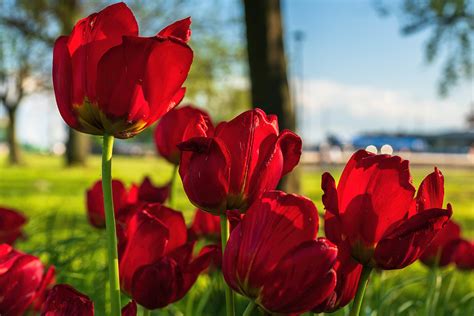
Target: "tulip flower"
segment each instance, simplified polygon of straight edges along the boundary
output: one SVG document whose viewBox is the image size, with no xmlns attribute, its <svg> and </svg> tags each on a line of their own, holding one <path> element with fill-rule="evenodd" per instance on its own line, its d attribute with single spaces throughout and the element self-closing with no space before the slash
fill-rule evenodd
<svg viewBox="0 0 474 316">
<path fill-rule="evenodd" d="M 318 217 L 316 208 L 312 202 L 307 198 L 278 191 L 269 191 L 251 205 L 243 219 L 232 232 L 224 252 L 223 263 L 223 274 L 228 285 L 235 291 L 247 297 L 253 302 L 269 313 L 278 313 L 285 314 L 305 312 L 326 300 L 333 291 L 336 285 L 336 274 L 333 268 L 337 258 L 337 248 L 330 242 L 324 238 L 317 238 L 318 224 Z"/>
<path fill-rule="evenodd" d="M 69 285 L 65 284 L 57 284 L 50 292 L 43 308 L 42 316 L 69 316 L 73 315 L 90 316 L 94 316 L 94 305 L 88 296 L 78 291 Z M 122 309 L 122 316 L 137 316 L 137 307 L 136 302 L 132 301 Z"/>
<path fill-rule="evenodd" d="M 433 239 L 430 245 L 425 250 L 419 260 L 424 264 L 428 266 L 437 266 L 442 267 L 447 265 L 452 262 L 453 252 L 455 248 L 456 241 L 460 238 L 460 234 L 461 230 L 458 224 L 451 220 L 446 223 L 446 224 Z"/>
<path fill-rule="evenodd" d="M 414 198 L 415 189 L 412 184 L 409 170 L 408 161 L 397 156 L 383 155 L 376 155 L 362 150 L 355 153 L 346 165 L 336 190 L 335 182 L 331 175 L 327 173 L 323 174 L 322 186 L 324 193 L 323 200 L 326 210 L 326 233 L 330 240 L 347 240 L 350 245 L 351 255 L 359 262 L 364 265 L 381 269 L 401 269 L 417 260 L 433 239 L 448 221 L 452 213 L 449 203 L 447 209 L 442 209 L 443 193 L 443 177 L 438 168 L 424 179 L 418 191 L 416 198 Z"/>
<path fill-rule="evenodd" d="M 169 112 L 161 118 L 155 130 L 154 135 L 155 144 L 158 152 L 161 156 L 174 165 L 178 165 L 180 161 L 181 153 L 177 146 L 180 143 L 189 139 L 190 138 L 200 136 L 211 136 L 214 129 L 209 115 L 204 111 L 190 105 L 186 105 Z"/>
<path fill-rule="evenodd" d="M 196 209 L 194 217 L 191 225 L 188 231 L 188 239 L 194 240 L 202 238 L 206 238 L 212 240 L 220 240 L 220 220 L 219 216 L 213 215 L 198 209 Z"/>
<path fill-rule="evenodd" d="M 170 186 L 171 185 L 167 184 L 161 187 L 155 186 L 151 181 L 150 177 L 145 177 L 144 179 L 138 188 L 138 200 L 143 202 L 154 203 L 164 203 L 168 198 L 170 194 Z"/>
<path fill-rule="evenodd" d="M 453 212 L 449 203 L 446 210 L 442 208 L 444 193 L 444 183 L 442 173 L 437 169 L 423 180 L 416 196 L 409 169 L 409 162 L 397 156 L 377 155 L 361 150 L 354 154 L 346 165 L 336 188 L 335 181 L 329 173 L 325 173 L 322 178 L 323 200 L 326 209 L 325 220 L 325 228 L 326 236 L 340 247 L 349 247 L 351 256 L 363 266 L 357 292 L 351 312 L 351 316 L 359 314 L 367 282 L 373 268 L 390 270 L 404 268 L 417 260 L 448 221 Z"/>
<path fill-rule="evenodd" d="M 146 208 L 134 214 L 128 222 L 123 233 L 119 234 L 121 240 L 119 244 L 120 254 L 120 260 L 119 264 L 122 289 L 140 304 L 150 310 L 164 307 L 182 298 L 195 282 L 200 272 L 208 267 L 213 256 L 213 247 L 206 252 L 201 252 L 198 257 L 192 258 L 194 243 L 188 243 L 185 223 L 182 214 L 159 204 L 149 204 Z"/>
<path fill-rule="evenodd" d="M 0 244 L 5 243 L 12 245 L 17 239 L 22 236 L 22 228 L 27 220 L 22 214 L 14 210 L 0 207 Z"/>
<path fill-rule="evenodd" d="M 86 195 L 87 212 L 89 221 L 91 225 L 97 228 L 105 228 L 105 217 L 102 184 L 101 180 L 99 180 L 89 189 L 87 190 Z M 136 188 L 132 188 L 128 191 L 122 182 L 114 179 L 112 182 L 113 202 L 116 214 L 123 208 L 129 204 L 136 202 L 137 196 Z"/>
<path fill-rule="evenodd" d="M 213 136 L 192 138 L 178 145 L 179 149 L 183 152 L 181 159 L 179 170 L 185 191 L 191 202 L 199 208 L 217 215 L 231 209 L 238 209 L 244 212 L 253 201 L 257 199 L 266 191 L 275 189 L 282 176 L 291 171 L 298 164 L 301 153 L 301 139 L 291 131 L 285 130 L 280 133 L 276 116 L 265 114 L 261 109 L 256 109 L 245 112 L 228 122 L 222 122 L 216 128 Z"/>
<path fill-rule="evenodd" d="M 350 255 L 349 247 L 338 247 L 338 255 L 336 263 L 334 267 L 337 277 L 337 283 L 335 288 L 331 295 L 323 302 L 311 309 L 315 313 L 331 313 L 345 306 L 354 299 L 362 270 L 362 265 L 358 264 Z"/>
<path fill-rule="evenodd" d="M 185 89 L 181 87 L 188 74 L 193 58 L 193 52 L 187 44 L 191 34 L 189 27 L 191 22 L 189 18 L 173 23 L 152 37 L 138 37 L 138 25 L 130 9 L 123 3 L 116 3 L 77 22 L 69 36 L 60 36 L 54 45 L 53 60 L 53 83 L 56 100 L 61 116 L 69 126 L 84 133 L 99 135 L 111 135 L 118 138 L 129 138 L 135 135 L 157 120 L 178 104 L 184 96 Z"/>
<path fill-rule="evenodd" d="M 461 270 L 474 270 L 474 242 L 463 239 L 460 239 L 456 242 L 455 249 L 453 256 L 453 259 L 456 264 L 456 267 Z"/>
<path fill-rule="evenodd" d="M 16 316 L 23 315 L 27 309 L 35 306 L 31 306 L 43 293 L 48 284 L 51 280 L 51 273 L 55 274 L 53 269 L 44 274 L 44 266 L 37 257 L 14 250 L 9 244 L 0 244 L 0 315 Z"/>
</svg>

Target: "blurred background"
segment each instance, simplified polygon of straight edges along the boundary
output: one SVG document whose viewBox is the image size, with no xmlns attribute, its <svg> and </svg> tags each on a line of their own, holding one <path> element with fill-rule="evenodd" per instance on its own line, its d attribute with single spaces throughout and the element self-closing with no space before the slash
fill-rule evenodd
<svg viewBox="0 0 474 316">
<path fill-rule="evenodd" d="M 284 1 L 259 5 L 250 1 L 226 0 L 217 1 L 170 0 L 166 1 L 127 1 L 139 20 L 142 35 L 150 36 L 173 20 L 189 16 L 193 19 L 192 45 L 196 58 L 186 84 L 188 92 L 183 103 L 192 103 L 209 111 L 215 121 L 226 120 L 251 106 L 262 107 L 269 113 L 279 114 L 282 127 L 297 130 L 304 140 L 305 150 L 313 152 L 323 151 L 323 155 L 307 155 L 305 161 L 316 162 L 320 159 L 329 162 L 337 161 L 341 151 L 373 145 L 378 149 L 413 152 L 463 154 L 469 153 L 474 143 L 473 39 L 473 2 L 468 0 L 330 1 Z M 51 88 L 52 46 L 58 35 L 69 33 L 76 20 L 107 5 L 110 1 L 50 0 L 25 1 L 5 0 L 1 3 L 0 90 L 0 153 L 10 153 L 10 163 L 21 163 L 21 151 L 48 153 L 65 156 L 67 164 L 86 163 L 88 153 L 97 151 L 97 144 L 89 137 L 76 134 L 68 130 L 59 115 Z M 151 128 L 148 132 L 120 144 L 117 150 L 124 154 L 145 154 L 154 152 L 150 136 Z M 445 161 L 472 165 L 472 159 L 456 157 Z M 421 155 L 422 159 L 430 159 L 430 155 Z"/>
<path fill-rule="evenodd" d="M 322 211 L 320 181 L 322 172 L 328 170 L 338 177 L 345 162 L 355 149 L 364 148 L 376 152 L 400 154 L 410 160 L 416 186 L 437 164 L 446 176 L 446 201 L 452 202 L 456 221 L 461 224 L 465 237 L 474 238 L 474 89 L 473 81 L 474 0 L 205 0 L 131 0 L 126 2 L 136 15 L 142 36 L 151 36 L 173 21 L 191 15 L 193 33 L 190 44 L 196 55 L 186 83 L 187 93 L 183 104 L 191 103 L 208 111 L 215 122 L 228 119 L 253 106 L 279 116 L 280 127 L 295 130 L 305 141 L 302 162 L 286 183 L 286 190 L 309 196 Z M 103 232 L 89 226 L 85 216 L 85 192 L 100 176 L 100 138 L 74 132 L 66 127 L 58 112 L 51 84 L 52 47 L 57 36 L 69 33 L 77 20 L 101 9 L 113 1 L 83 0 L 1 0 L 0 6 L 0 205 L 19 209 L 29 218 L 24 240 L 18 244 L 20 249 L 40 256 L 45 263 L 57 265 L 58 282 L 67 282 L 91 296 L 96 303 L 96 315 L 105 314 L 105 243 Z M 366 310 L 368 315 L 420 315 L 425 307 L 428 271 L 418 263 L 406 270 L 381 273 L 374 277 L 374 286 L 369 289 Z M 151 128 L 134 138 L 116 142 L 113 175 L 128 184 L 137 183 L 147 174 L 159 185 L 168 182 L 173 168 L 156 155 Z M 448 268 L 439 284 L 439 309 L 426 315 L 474 315 L 474 277 Z M 211 283 L 212 277 L 204 276 L 183 301 L 156 314 L 163 315 L 203 315 L 219 315 L 223 304 L 206 304 L 205 297 L 222 303 L 221 283 Z M 194 210 L 180 187 L 177 205 L 189 221 Z"/>
</svg>

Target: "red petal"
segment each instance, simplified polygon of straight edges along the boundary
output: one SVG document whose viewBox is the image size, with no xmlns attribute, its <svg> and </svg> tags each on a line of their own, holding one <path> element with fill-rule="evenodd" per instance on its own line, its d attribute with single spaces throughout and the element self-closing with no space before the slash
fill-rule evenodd
<svg viewBox="0 0 474 316">
<path fill-rule="evenodd" d="M 39 259 L 31 255 L 24 254 L 15 250 L 6 244 L 0 245 L 0 298 L 0 315 L 22 315 L 23 313 L 33 301 L 36 291 L 40 285 L 43 277 L 44 268 Z"/>
<path fill-rule="evenodd" d="M 417 210 L 420 211 L 435 208 L 443 208 L 444 190 L 444 178 L 441 172 L 435 167 L 435 171 L 427 176 L 425 178 L 422 182 L 417 193 L 416 199 L 417 203 Z"/>
<path fill-rule="evenodd" d="M 203 211 L 197 208 L 193 220 L 190 230 L 192 231 L 192 234 L 198 238 L 205 238 L 216 239 L 220 238 L 220 220 L 219 216 L 213 215 L 207 212 Z"/>
<path fill-rule="evenodd" d="M 100 228 L 105 228 L 105 219 L 104 206 L 102 186 L 102 181 L 100 180 L 93 185 L 91 189 L 87 190 L 86 195 L 86 199 L 88 215 L 89 222 L 95 227 Z M 124 184 L 119 180 L 114 179 L 112 182 L 112 187 L 114 208 L 116 215 L 120 209 L 127 205 L 128 199 L 128 193 Z"/>
<path fill-rule="evenodd" d="M 193 153 L 189 156 L 184 152 L 179 170 L 184 189 L 191 202 L 198 207 L 214 214 L 218 214 L 226 209 L 226 201 L 229 190 L 230 163 L 231 159 L 226 147 L 223 142 L 216 138 L 195 137 L 178 145 L 180 151 L 189 151 Z"/>
<path fill-rule="evenodd" d="M 255 191 L 250 188 L 244 188 L 246 179 L 250 186 L 250 180 L 257 165 L 260 160 L 267 160 L 270 155 L 274 150 L 275 143 L 278 135 L 278 125 L 275 117 L 266 115 L 261 109 L 255 109 L 244 112 L 229 122 L 220 123 L 216 128 L 215 135 L 225 143 L 229 151 L 231 159 L 231 163 L 230 192 L 238 196 L 241 192 Z"/>
<path fill-rule="evenodd" d="M 170 194 L 170 183 L 166 184 L 160 187 L 158 186 L 154 186 L 150 178 L 146 176 L 138 189 L 138 199 L 143 202 L 154 203 L 164 203 L 168 198 Z"/>
<path fill-rule="evenodd" d="M 303 197 L 276 191 L 271 191 L 264 194 L 261 199 L 252 204 L 241 222 L 232 232 L 224 253 L 223 270 L 224 276 L 228 284 L 238 292 L 254 298 L 270 273 L 286 253 L 303 242 L 315 238 L 318 230 L 318 217 L 316 208 L 311 201 Z"/>
<path fill-rule="evenodd" d="M 123 307 L 121 312 L 122 316 L 136 316 L 137 314 L 137 305 L 135 301 L 133 300 L 132 300 L 124 307 Z"/>
<path fill-rule="evenodd" d="M 333 268 L 336 261 L 337 253 L 337 248 L 332 244 L 323 238 L 318 240 L 313 240 L 303 243 L 292 250 L 284 256 L 266 280 L 258 300 L 263 307 L 267 310 L 276 313 L 302 313 L 311 309 L 315 304 L 319 304 L 331 294 L 336 285 L 336 274 Z"/>
<path fill-rule="evenodd" d="M 54 91 L 56 100 L 60 114 L 66 123 L 72 128 L 79 129 L 78 121 L 72 107 L 72 71 L 71 58 L 68 50 L 67 43 L 70 37 L 64 36 L 60 36 L 56 41 L 54 45 L 53 56 L 53 62 L 52 71 Z"/>
<path fill-rule="evenodd" d="M 439 209 L 432 209 L 420 212 L 408 219 L 403 221 L 400 225 L 389 233 L 383 236 L 375 249 L 374 258 L 374 265 L 379 268 L 388 270 L 393 269 L 400 269 L 409 265 L 418 259 L 436 235 L 444 226 L 451 216 L 452 212 L 449 206 L 449 210 Z"/>
<path fill-rule="evenodd" d="M 193 59 L 193 51 L 185 44 L 177 41 L 169 40 L 159 41 L 154 45 L 149 56 L 143 86 L 145 99 L 150 103 L 151 118 L 151 122 L 155 121 L 177 105 L 177 101 L 181 100 L 183 95 L 181 89 L 182 85 L 186 79 Z"/>
<path fill-rule="evenodd" d="M 151 38 L 129 37 L 123 37 L 122 43 L 108 50 L 99 61 L 97 73 L 97 89 L 98 103 L 101 111 L 111 120 L 115 118 L 121 118 L 129 124 L 141 121 L 147 121 L 150 115 L 150 107 L 148 101 L 143 98 L 142 84 L 144 80 L 149 55 L 153 48 L 157 43 L 155 39 Z M 112 130 L 108 133 L 115 133 Z"/>
<path fill-rule="evenodd" d="M 22 233 L 21 229 L 25 224 L 27 220 L 25 216 L 18 212 L 14 210 L 0 207 L 0 244 L 5 243 L 12 245 L 18 237 L 21 237 Z"/>
<path fill-rule="evenodd" d="M 158 35 L 164 37 L 173 37 L 181 40 L 185 42 L 188 42 L 191 36 L 191 32 L 190 28 L 191 22 L 191 17 L 187 17 L 187 18 L 177 21 L 169 25 L 159 32 Z"/>
<path fill-rule="evenodd" d="M 465 270 L 474 270 L 474 242 L 462 239 L 457 242 L 457 243 L 454 255 L 454 260 L 458 269 Z"/>
<path fill-rule="evenodd" d="M 171 209 L 162 205 L 163 204 L 154 203 L 156 204 L 148 204 L 147 210 L 150 214 L 156 217 L 161 223 L 165 225 L 169 232 L 168 242 L 166 246 L 165 253 L 168 253 L 181 246 L 185 244 L 187 240 L 187 230 L 184 218 L 182 213 Z"/>
<path fill-rule="evenodd" d="M 450 263 L 451 256 L 445 250 L 448 244 L 455 240 L 459 239 L 460 237 L 461 230 L 458 224 L 451 220 L 446 223 L 446 224 L 436 235 L 433 239 L 429 246 L 425 249 L 420 259 L 424 264 L 431 266 L 436 265 L 440 266 L 444 266 Z"/>
<path fill-rule="evenodd" d="M 248 204 L 250 204 L 256 199 L 260 197 L 263 192 L 275 189 L 280 181 L 282 176 L 292 170 L 298 162 L 301 154 L 301 149 L 302 143 L 300 138 L 295 134 L 286 130 L 275 139 L 274 137 L 267 137 L 261 144 L 258 150 L 258 158 L 255 153 L 251 155 L 258 159 L 255 166 L 248 171 L 245 192 L 248 196 Z"/>
<path fill-rule="evenodd" d="M 32 304 L 33 309 L 36 311 L 40 312 L 42 309 L 43 305 L 46 300 L 49 293 L 52 287 L 55 282 L 55 268 L 54 266 L 50 266 L 46 273 L 45 273 L 43 277 L 40 285 L 36 291 L 34 300 Z"/>
<path fill-rule="evenodd" d="M 183 284 L 183 276 L 180 268 L 174 260 L 168 257 L 164 257 L 153 264 L 143 266 L 133 275 L 133 283 L 131 292 L 132 296 L 138 303 L 146 308 L 151 310 L 164 307 L 177 300 L 176 298 Z"/>
<path fill-rule="evenodd" d="M 121 284 L 122 288 L 125 292 L 130 293 L 132 282 L 132 278 L 136 270 L 142 266 L 153 263 L 161 258 L 165 250 L 170 234 L 167 228 L 158 218 L 146 211 L 141 211 L 133 216 L 127 226 L 126 233 L 127 242 L 119 263 Z"/>
<path fill-rule="evenodd" d="M 337 190 L 339 200 L 338 207 L 344 231 L 351 243 L 360 243 L 370 248 L 378 241 L 392 224 L 406 217 L 412 201 L 415 190 L 411 183 L 411 177 L 409 171 L 408 161 L 404 160 L 397 156 L 381 155 L 373 155 L 364 151 L 358 151 L 351 158 L 341 176 Z"/>
<path fill-rule="evenodd" d="M 59 284 L 54 286 L 47 298 L 42 313 L 43 316 L 67 316 L 71 315 L 92 316 L 94 315 L 94 307 L 93 303 L 89 298 L 89 297 L 81 293 L 70 286 L 65 284 Z"/>
<path fill-rule="evenodd" d="M 68 46 L 69 52 L 72 57 L 73 93 L 73 104 L 82 104 L 86 96 L 93 103 L 96 99 L 96 93 L 97 67 L 100 59 L 108 50 L 122 42 L 122 36 L 136 36 L 138 33 L 138 26 L 133 14 L 127 6 L 123 3 L 117 3 L 108 7 L 81 20 L 76 24 L 69 38 Z"/>
<path fill-rule="evenodd" d="M 173 164 L 179 164 L 180 156 L 180 152 L 177 146 L 180 143 L 193 137 L 208 136 L 213 129 L 211 121 L 207 113 L 201 110 L 191 106 L 182 106 L 169 112 L 161 118 L 155 130 L 154 137 L 155 143 L 159 154 Z"/>
</svg>

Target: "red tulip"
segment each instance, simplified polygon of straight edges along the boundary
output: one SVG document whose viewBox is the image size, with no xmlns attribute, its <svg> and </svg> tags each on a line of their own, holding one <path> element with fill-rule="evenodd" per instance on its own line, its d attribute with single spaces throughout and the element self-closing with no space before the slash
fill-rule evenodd
<svg viewBox="0 0 474 316">
<path fill-rule="evenodd" d="M 335 288 L 331 295 L 326 300 L 315 307 L 311 310 L 316 313 L 331 313 L 345 306 L 354 299 L 362 270 L 362 265 L 358 264 L 350 255 L 350 250 L 346 247 L 338 247 L 338 255 L 336 263 L 334 267 L 337 277 L 337 283 Z"/>
<path fill-rule="evenodd" d="M 75 315 L 86 316 L 94 316 L 94 305 L 88 296 L 78 291 L 69 285 L 65 284 L 57 284 L 50 292 L 43 308 L 42 316 L 71 316 Z M 122 309 L 122 316 L 137 316 L 137 307 L 135 302 L 133 300 Z"/>
<path fill-rule="evenodd" d="M 205 112 L 199 109 L 189 105 L 183 106 L 169 112 L 161 118 L 155 130 L 154 135 L 155 144 L 158 152 L 161 156 L 173 164 L 178 165 L 180 161 L 181 153 L 177 146 L 180 143 L 189 139 L 190 138 L 200 136 L 211 136 L 214 129 L 209 115 Z"/>
<path fill-rule="evenodd" d="M 301 139 L 295 134 L 287 130 L 279 132 L 276 116 L 271 115 L 267 116 L 261 109 L 246 111 L 229 122 L 220 123 L 216 128 L 213 137 L 195 137 L 178 145 L 183 153 L 180 164 L 179 171 L 186 194 L 193 204 L 202 209 L 214 214 L 219 214 L 226 210 L 235 209 L 245 211 L 252 202 L 260 197 L 264 191 L 275 189 L 282 176 L 291 171 L 298 163 L 301 153 Z"/>
<path fill-rule="evenodd" d="M 5 243 L 12 245 L 16 240 L 18 238 L 22 236 L 22 232 L 21 230 L 27 220 L 23 215 L 16 211 L 11 209 L 0 207 L 0 244 Z"/>
<path fill-rule="evenodd" d="M 65 284 L 58 284 L 51 290 L 44 305 L 42 313 L 43 316 L 64 316 L 69 315 L 94 316 L 94 304 L 89 298 L 89 297 L 81 293 L 70 286 Z"/>
<path fill-rule="evenodd" d="M 460 238 L 460 233 L 461 231 L 459 225 L 454 222 L 455 221 L 450 220 L 446 224 L 438 233 L 423 253 L 419 260 L 427 266 L 438 266 L 442 267 L 447 265 L 451 263 L 454 249 L 453 243 Z"/>
<path fill-rule="evenodd" d="M 50 276 L 44 277 L 44 266 L 37 257 L 14 250 L 9 244 L 0 244 L 0 315 L 7 315 L 11 316 L 22 315 L 30 306 L 37 297 L 42 294 L 44 284 L 43 280 Z"/>
<path fill-rule="evenodd" d="M 86 193 L 86 198 L 88 217 L 90 224 L 98 228 L 105 228 L 105 219 L 103 195 L 102 187 L 102 183 L 99 179 Z M 112 188 L 114 208 L 116 214 L 124 207 L 131 203 L 136 202 L 137 194 L 133 188 L 129 192 L 120 180 L 112 180 Z"/>
<path fill-rule="evenodd" d="M 53 54 L 53 83 L 57 104 L 62 117 L 69 126 L 84 133 L 99 135 L 109 134 L 121 139 L 132 137 L 154 122 L 178 104 L 184 96 L 185 89 L 181 87 L 188 74 L 193 57 L 193 52 L 186 43 L 190 36 L 189 26 L 191 22 L 189 18 L 173 23 L 153 37 L 138 37 L 138 25 L 130 9 L 123 3 L 117 3 L 87 17 L 77 23 L 69 36 L 61 36 L 56 41 Z"/>
<path fill-rule="evenodd" d="M 397 156 L 383 155 L 376 155 L 362 150 L 355 153 L 348 162 L 341 176 L 337 189 L 334 180 L 328 172 L 323 175 L 322 186 L 324 191 L 323 202 L 326 208 L 325 220 L 326 224 L 326 234 L 330 240 L 334 241 L 339 245 L 341 241 L 346 240 L 349 244 L 352 256 L 361 264 L 382 269 L 399 269 L 405 267 L 418 259 L 436 235 L 443 227 L 450 218 L 452 211 L 448 203 L 448 209 L 442 209 L 443 191 L 443 178 L 441 172 L 437 170 L 425 178 L 414 200 L 415 189 L 412 185 L 408 162 Z"/>
<path fill-rule="evenodd" d="M 210 263 L 213 254 L 209 251 L 201 254 L 194 259 L 192 255 L 194 243 L 187 243 L 186 226 L 182 214 L 159 204 L 149 204 L 146 208 L 134 214 L 128 222 L 123 233 L 119 233 L 120 240 L 119 245 L 120 251 L 119 255 L 120 259 L 119 265 L 122 290 L 129 294 L 141 305 L 149 309 L 161 308 L 182 298 L 194 283 L 200 272 L 207 268 Z"/>
<path fill-rule="evenodd" d="M 197 208 L 191 226 L 188 230 L 188 239 L 195 240 L 201 238 L 207 238 L 213 240 L 220 240 L 220 217 L 211 214 L 198 209 Z"/>
<path fill-rule="evenodd" d="M 307 198 L 278 191 L 269 191 L 251 205 L 241 222 L 232 232 L 224 252 L 223 263 L 223 274 L 228 285 L 235 291 L 253 300 L 265 310 L 270 313 L 302 313 L 323 302 L 334 290 L 336 283 L 336 275 L 333 269 L 337 255 L 337 248 L 327 240 L 323 238 L 316 239 L 318 228 L 318 218 L 317 211 L 313 203 Z"/>
<path fill-rule="evenodd" d="M 39 287 L 36 292 L 35 297 L 33 301 L 31 306 L 34 311 L 41 312 L 42 310 L 43 305 L 45 302 L 52 288 L 56 281 L 55 278 L 55 267 L 51 266 L 45 274 Z"/>
<path fill-rule="evenodd" d="M 474 270 L 474 242 L 463 239 L 460 239 L 456 242 L 455 249 L 453 256 L 453 259 L 456 264 L 456 267 L 461 270 Z"/>
<path fill-rule="evenodd" d="M 154 203 L 164 203 L 168 198 L 170 194 L 170 184 L 167 184 L 161 187 L 154 186 L 149 177 L 145 177 L 141 184 L 138 188 L 138 200 L 143 202 Z"/>
</svg>

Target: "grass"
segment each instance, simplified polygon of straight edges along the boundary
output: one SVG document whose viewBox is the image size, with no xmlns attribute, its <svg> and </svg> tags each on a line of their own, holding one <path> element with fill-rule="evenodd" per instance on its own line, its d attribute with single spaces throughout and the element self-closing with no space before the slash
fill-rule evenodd
<svg viewBox="0 0 474 316">
<path fill-rule="evenodd" d="M 96 315 L 104 315 L 107 311 L 104 303 L 107 290 L 105 258 L 105 232 L 91 227 L 85 218 L 85 190 L 100 178 L 100 157 L 91 157 L 86 167 L 65 168 L 62 158 L 27 154 L 25 166 L 13 167 L 7 166 L 4 157 L 0 157 L 0 205 L 15 208 L 28 216 L 29 220 L 25 230 L 28 238 L 17 243 L 18 249 L 38 255 L 45 263 L 55 265 L 58 273 L 57 281 L 71 284 L 95 300 Z M 457 271 L 451 267 L 440 271 L 437 275 L 420 264 L 416 263 L 403 270 L 378 272 L 371 278 L 363 310 L 366 315 L 474 315 L 474 274 Z M 191 291 L 182 301 L 153 315 L 224 315 L 222 280 L 218 274 L 202 275 Z M 474 239 L 474 170 L 444 169 L 446 193 L 445 201 L 453 203 L 455 220 L 461 224 L 464 236 Z M 172 169 L 167 163 L 154 157 L 131 158 L 125 157 L 115 157 L 113 163 L 113 176 L 128 184 L 140 182 L 145 175 L 150 175 L 156 184 L 164 184 L 171 177 Z M 319 168 L 308 168 L 302 171 L 302 193 L 313 200 L 322 214 L 320 181 L 323 170 Z M 194 209 L 179 186 L 178 191 L 177 205 L 189 222 Z M 412 169 L 415 185 L 419 184 L 424 176 L 433 168 L 418 167 Z M 238 298 L 238 316 L 242 313 L 246 303 L 245 298 Z M 338 178 L 342 167 L 324 168 Z M 426 299 L 432 289 L 435 303 L 426 304 Z M 347 309 L 334 314 L 343 315 Z"/>
</svg>

